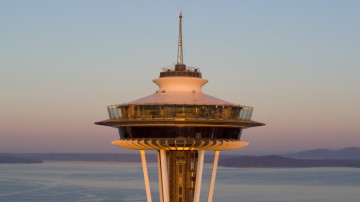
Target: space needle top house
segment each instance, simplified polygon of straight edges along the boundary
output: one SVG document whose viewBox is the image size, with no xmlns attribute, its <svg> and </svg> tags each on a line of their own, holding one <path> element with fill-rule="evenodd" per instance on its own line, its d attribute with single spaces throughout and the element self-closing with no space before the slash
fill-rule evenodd
<svg viewBox="0 0 360 202">
<path fill-rule="evenodd" d="M 240 140 L 242 130 L 250 127 L 261 126 L 265 124 L 250 120 L 253 112 L 253 107 L 234 104 L 206 94 L 202 90 L 202 86 L 208 82 L 202 75 L 198 68 L 188 67 L 183 63 L 182 20 L 182 16 L 180 12 L 179 21 L 179 31 L 177 64 L 170 68 L 164 68 L 160 73 L 160 77 L 152 81 L 160 87 L 154 94 L 123 104 L 108 106 L 109 119 L 97 122 L 96 124 L 114 127 L 118 129 L 120 138 L 112 142 L 112 144 L 129 149 L 140 150 L 142 161 L 147 198 L 147 201 L 152 201 L 148 176 L 145 154 L 145 150 L 157 150 L 158 161 L 159 193 L 161 202 L 199 202 L 200 194 L 204 157 L 205 150 L 215 150 L 214 162 L 208 197 L 208 201 L 212 201 L 219 151 L 235 149 L 247 146 L 247 142 Z"/>
</svg>

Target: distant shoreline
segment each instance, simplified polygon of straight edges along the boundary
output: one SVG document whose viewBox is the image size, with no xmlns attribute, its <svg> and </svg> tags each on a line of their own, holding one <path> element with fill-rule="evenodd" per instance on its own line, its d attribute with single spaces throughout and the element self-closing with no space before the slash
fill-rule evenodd
<svg viewBox="0 0 360 202">
<path fill-rule="evenodd" d="M 246 168 L 301 168 L 324 167 L 347 167 L 360 168 L 360 160 L 336 159 L 324 159 L 320 160 L 316 159 L 298 159 L 279 156 L 271 155 L 273 156 L 259 156 L 261 157 L 253 156 L 249 156 L 229 158 L 224 159 L 219 162 L 219 166 L 227 167 Z"/>
<path fill-rule="evenodd" d="M 246 168 L 299 168 L 322 167 L 349 167 L 360 168 L 360 148 L 351 147 L 335 151 L 329 150 L 316 150 L 306 151 L 294 154 L 284 155 L 252 156 L 228 155 L 220 155 L 219 166 L 225 167 Z M 136 154 L 106 153 L 27 153 L 20 154 L 8 153 L 0 153 L 0 164 L 7 164 L 24 163 L 28 164 L 50 162 L 80 162 L 84 163 L 89 162 L 100 162 L 98 163 L 111 162 L 115 163 L 117 162 L 136 163 L 141 162 L 140 155 Z M 157 162 L 156 156 L 153 152 L 146 156 L 148 163 L 152 164 Z M 213 157 L 211 153 L 205 156 L 205 163 L 212 163 Z"/>
<path fill-rule="evenodd" d="M 35 159 L 31 159 L 22 157 L 12 156 L 4 156 L 0 155 L 0 164 L 19 164 L 24 163 L 28 164 L 43 163 L 43 160 Z"/>
</svg>

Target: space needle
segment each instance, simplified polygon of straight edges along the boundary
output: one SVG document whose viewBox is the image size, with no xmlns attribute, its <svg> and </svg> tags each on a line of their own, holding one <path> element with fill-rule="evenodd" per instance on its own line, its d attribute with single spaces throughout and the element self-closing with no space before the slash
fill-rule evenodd
<svg viewBox="0 0 360 202">
<path fill-rule="evenodd" d="M 209 81 L 203 79 L 199 68 L 187 67 L 183 61 L 182 20 L 183 16 L 180 11 L 179 20 L 179 28 L 177 62 L 172 68 L 163 68 L 158 78 L 152 80 L 159 88 L 156 92 L 150 95 L 127 103 L 108 106 L 109 119 L 94 123 L 99 125 L 110 126 L 118 129 L 119 139 L 112 141 L 112 144 L 128 149 L 139 150 L 142 162 L 147 201 L 152 202 L 145 150 L 157 150 L 157 156 L 160 202 L 199 202 L 201 189 L 205 150 L 215 152 L 207 200 L 208 202 L 212 201 L 219 155 L 222 150 L 238 149 L 249 144 L 241 139 L 242 131 L 247 128 L 265 125 L 265 124 L 251 120 L 253 111 L 252 107 L 235 104 L 209 95 L 203 92 L 201 87 Z"/>
</svg>

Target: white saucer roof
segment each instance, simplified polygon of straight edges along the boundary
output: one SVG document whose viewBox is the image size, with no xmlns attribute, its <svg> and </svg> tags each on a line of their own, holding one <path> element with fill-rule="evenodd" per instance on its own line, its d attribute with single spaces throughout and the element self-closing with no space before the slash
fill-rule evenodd
<svg viewBox="0 0 360 202">
<path fill-rule="evenodd" d="M 187 77 L 166 77 L 162 78 L 155 79 L 152 81 L 159 86 L 159 90 L 155 93 L 151 95 L 132 101 L 126 104 L 134 104 L 143 105 L 150 104 L 148 105 L 167 104 L 174 104 L 197 105 L 218 105 L 223 106 L 236 105 L 229 102 L 206 94 L 202 92 L 201 87 L 209 81 L 201 78 Z"/>
</svg>

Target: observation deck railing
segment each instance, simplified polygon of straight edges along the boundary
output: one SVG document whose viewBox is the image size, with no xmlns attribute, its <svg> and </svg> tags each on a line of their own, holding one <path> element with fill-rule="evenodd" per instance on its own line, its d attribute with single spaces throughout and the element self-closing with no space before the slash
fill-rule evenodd
<svg viewBox="0 0 360 202">
<path fill-rule="evenodd" d="M 121 119 L 125 120 L 140 119 L 204 119 L 227 120 L 251 120 L 252 115 L 253 111 L 253 107 L 245 106 L 227 106 L 205 105 L 111 105 L 107 107 L 109 115 L 109 118 L 114 120 Z"/>
<path fill-rule="evenodd" d="M 179 76 L 186 77 L 193 77 L 202 78 L 202 76 L 199 68 L 195 67 L 188 67 L 183 71 L 176 71 L 175 66 L 174 68 L 170 68 L 166 67 L 161 69 L 163 70 L 160 73 L 160 78 L 165 77 Z"/>
</svg>

